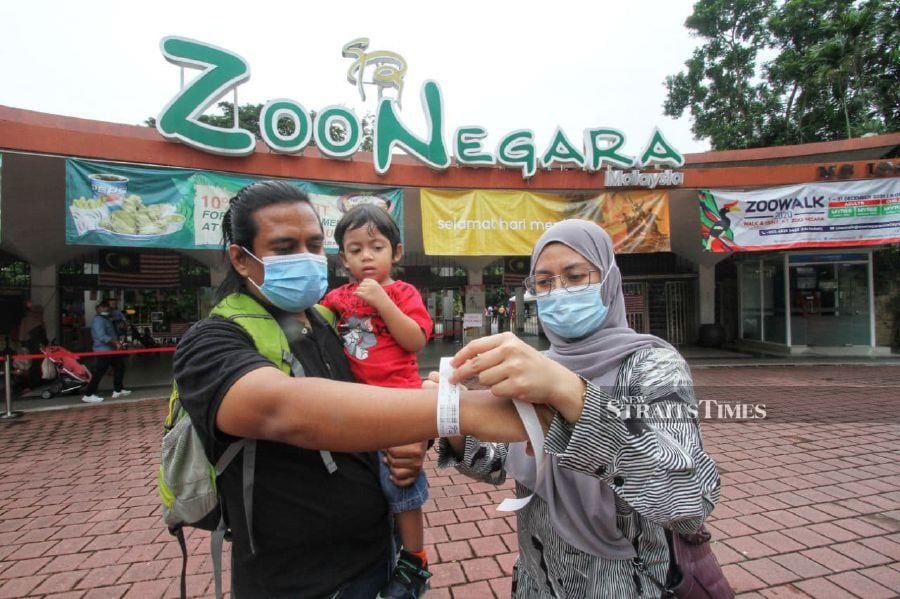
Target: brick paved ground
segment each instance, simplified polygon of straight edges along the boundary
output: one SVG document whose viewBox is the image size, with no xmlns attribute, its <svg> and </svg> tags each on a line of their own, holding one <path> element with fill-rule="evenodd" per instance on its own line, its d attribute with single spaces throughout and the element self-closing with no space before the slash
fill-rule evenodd
<svg viewBox="0 0 900 599">
<path fill-rule="evenodd" d="M 714 548 L 736 590 L 744 597 L 895 597 L 900 595 L 900 367 L 738 368 L 695 370 L 699 398 L 766 402 L 768 417 L 764 422 L 704 422 L 705 446 L 718 461 L 724 484 L 723 497 L 709 524 L 716 540 Z M 155 482 L 161 423 L 165 408 L 162 401 L 146 401 L 30 414 L 24 423 L 0 425 L 0 597 L 176 597 L 181 554 L 159 521 Z M 507 597 L 515 551 L 514 518 L 498 514 L 492 507 L 510 493 L 509 484 L 499 490 L 444 471 L 437 473 L 429 463 L 432 499 L 427 508 L 427 536 L 434 574 L 431 597 Z M 191 553 L 189 591 L 194 597 L 211 595 L 211 571 L 205 535 L 193 534 L 189 539 Z"/>
</svg>

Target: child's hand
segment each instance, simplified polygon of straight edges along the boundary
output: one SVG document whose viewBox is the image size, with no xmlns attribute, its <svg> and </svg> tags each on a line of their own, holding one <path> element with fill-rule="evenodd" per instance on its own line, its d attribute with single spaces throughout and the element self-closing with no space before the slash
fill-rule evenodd
<svg viewBox="0 0 900 599">
<path fill-rule="evenodd" d="M 405 487 L 414 483 L 423 465 L 427 445 L 424 441 L 390 448 L 385 450 L 385 456 L 382 461 L 390 467 L 391 473 L 390 477 L 392 482 L 401 487 Z"/>
<path fill-rule="evenodd" d="M 429 389 L 436 389 L 439 385 L 439 373 L 436 371 L 432 371 L 428 373 L 427 378 L 423 379 L 422 388 Z"/>
<path fill-rule="evenodd" d="M 354 293 L 355 296 L 364 300 L 374 308 L 380 312 L 384 306 L 392 301 L 381 285 L 373 279 L 365 279 L 359 283 Z"/>
</svg>

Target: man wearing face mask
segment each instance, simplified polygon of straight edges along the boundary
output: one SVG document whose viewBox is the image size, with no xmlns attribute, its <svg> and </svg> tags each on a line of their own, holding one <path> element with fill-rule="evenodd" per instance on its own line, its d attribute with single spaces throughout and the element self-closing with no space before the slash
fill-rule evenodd
<svg viewBox="0 0 900 599">
<path fill-rule="evenodd" d="M 132 391 L 123 389 L 125 364 L 123 355 L 101 355 L 94 357 L 94 366 L 92 370 L 92 378 L 81 400 L 86 403 L 98 403 L 105 400 L 102 396 L 97 395 L 99 384 L 109 368 L 113 368 L 113 392 L 112 397 L 115 399 L 129 395 Z M 111 309 L 108 301 L 102 300 L 96 307 L 96 314 L 91 324 L 92 351 L 97 352 L 113 351 L 121 348 L 117 329 L 111 318 Z"/>
<path fill-rule="evenodd" d="M 389 466 L 397 485 L 411 485 L 422 467 L 423 440 L 436 436 L 436 391 L 429 389 L 391 389 L 355 384 L 344 353 L 342 340 L 314 307 L 328 288 L 324 233 L 315 210 L 304 192 L 286 182 L 264 181 L 248 185 L 233 197 L 223 222 L 224 243 L 230 270 L 219 291 L 211 317 L 198 323 L 182 338 L 174 357 L 174 375 L 182 405 L 188 413 L 211 463 L 216 463 L 228 447 L 239 439 L 255 439 L 254 481 L 248 502 L 243 480 L 242 451 L 217 479 L 226 524 L 232 533 L 232 594 L 236 597 L 331 597 L 372 599 L 388 581 L 393 563 L 389 514 L 380 483 L 376 450 L 387 448 Z M 511 403 L 483 391 L 463 394 L 460 400 L 460 429 L 479 429 L 490 438 L 524 438 L 524 431 Z M 247 504 L 252 505 L 252 515 L 247 522 Z"/>
</svg>

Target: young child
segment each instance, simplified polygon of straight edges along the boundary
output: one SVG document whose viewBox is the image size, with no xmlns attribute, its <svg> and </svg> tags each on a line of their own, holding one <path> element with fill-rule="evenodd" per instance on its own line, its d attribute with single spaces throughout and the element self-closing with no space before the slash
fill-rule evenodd
<svg viewBox="0 0 900 599">
<path fill-rule="evenodd" d="M 410 284 L 392 279 L 391 270 L 400 260 L 402 253 L 399 228 L 388 212 L 379 206 L 364 204 L 348 210 L 336 226 L 335 237 L 343 264 L 355 280 L 328 293 L 320 303 L 336 313 L 338 330 L 344 339 L 345 349 L 353 373 L 360 382 L 387 387 L 420 388 L 422 383 L 415 354 L 424 347 L 432 332 L 433 324 L 418 290 Z M 430 576 L 423 544 L 423 519 L 421 507 L 427 499 L 427 482 L 423 471 L 412 486 L 399 487 L 393 483 L 382 452 L 381 476 L 382 486 L 396 520 L 402 548 L 394 576 L 378 597 L 403 599 L 422 596 Z"/>
</svg>

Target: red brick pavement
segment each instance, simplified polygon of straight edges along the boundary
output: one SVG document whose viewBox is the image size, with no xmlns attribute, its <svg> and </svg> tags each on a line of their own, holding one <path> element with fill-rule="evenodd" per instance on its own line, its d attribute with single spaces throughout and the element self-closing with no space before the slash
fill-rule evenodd
<svg viewBox="0 0 900 599">
<path fill-rule="evenodd" d="M 723 481 L 722 499 L 710 521 L 715 550 L 733 586 L 744 597 L 897 597 L 900 593 L 900 379 L 900 367 L 763 367 L 695 370 L 699 398 L 766 402 L 768 418 L 762 422 L 706 421 L 703 425 L 706 447 L 718 461 Z M 181 553 L 159 521 L 155 477 L 164 404 L 158 400 L 31 414 L 21 423 L 0 425 L 0 599 L 8 597 L 177 597 Z M 426 508 L 426 534 L 434 575 L 430 597 L 508 597 L 516 551 L 515 518 L 498 513 L 493 507 L 510 492 L 510 483 L 498 489 L 446 471 L 436 472 L 432 461 L 428 466 L 432 498 Z M 188 588 L 192 596 L 210 596 L 212 579 L 205 534 L 191 534 Z"/>
</svg>

